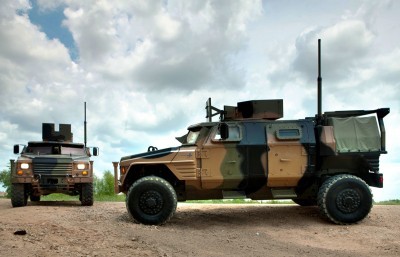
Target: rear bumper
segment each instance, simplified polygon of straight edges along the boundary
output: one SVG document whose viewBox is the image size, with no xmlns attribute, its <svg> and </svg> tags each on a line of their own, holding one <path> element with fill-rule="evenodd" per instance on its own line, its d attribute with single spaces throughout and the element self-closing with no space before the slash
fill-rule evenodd
<svg viewBox="0 0 400 257">
<path fill-rule="evenodd" d="M 365 177 L 363 177 L 363 178 L 368 185 L 372 187 L 383 188 L 383 174 L 381 173 L 367 173 L 369 174 Z"/>
</svg>

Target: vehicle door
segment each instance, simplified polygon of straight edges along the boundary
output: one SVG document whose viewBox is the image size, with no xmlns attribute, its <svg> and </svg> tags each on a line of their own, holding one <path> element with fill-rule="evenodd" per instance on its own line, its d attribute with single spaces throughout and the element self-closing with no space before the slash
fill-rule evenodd
<svg viewBox="0 0 400 257">
<path fill-rule="evenodd" d="M 212 128 L 208 138 L 203 145 L 198 155 L 200 158 L 201 166 L 200 173 L 202 184 L 202 188 L 209 189 L 225 189 L 236 190 L 244 188 L 245 186 L 243 182 L 247 176 L 247 171 L 243 164 L 246 153 L 244 147 L 241 147 L 241 143 L 243 136 L 243 127 L 237 123 L 228 123 L 229 133 L 229 137 L 225 139 L 221 139 L 220 133 L 217 125 Z"/>
<path fill-rule="evenodd" d="M 302 142 L 303 135 L 305 137 L 304 133 L 307 133 L 299 123 L 293 122 L 278 122 L 266 125 L 267 141 L 269 149 L 268 156 L 268 187 L 292 187 L 297 185 L 299 181 L 306 171 L 308 166 L 308 156 L 307 151 Z"/>
</svg>

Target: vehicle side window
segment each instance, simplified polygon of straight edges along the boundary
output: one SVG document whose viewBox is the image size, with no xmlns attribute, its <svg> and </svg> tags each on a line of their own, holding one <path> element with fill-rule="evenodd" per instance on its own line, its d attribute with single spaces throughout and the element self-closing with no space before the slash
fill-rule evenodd
<svg viewBox="0 0 400 257">
<path fill-rule="evenodd" d="M 301 137 L 301 133 L 300 128 L 292 128 L 288 129 L 278 129 L 276 133 L 277 138 L 283 140 L 288 139 L 286 140 L 293 139 L 300 139 Z"/>
<path fill-rule="evenodd" d="M 212 138 L 212 141 L 223 142 L 237 142 L 241 140 L 242 138 L 241 127 L 235 124 L 228 124 L 229 132 L 229 136 L 227 139 L 223 140 L 222 140 L 219 132 L 216 128 Z"/>
<path fill-rule="evenodd" d="M 269 124 L 266 128 L 267 134 L 269 134 L 269 137 L 272 136 L 276 138 L 277 140 L 282 141 L 301 140 L 302 136 L 303 136 L 302 129 L 300 125 L 296 123 L 288 123 L 284 122 L 286 123 L 277 123 Z"/>
</svg>

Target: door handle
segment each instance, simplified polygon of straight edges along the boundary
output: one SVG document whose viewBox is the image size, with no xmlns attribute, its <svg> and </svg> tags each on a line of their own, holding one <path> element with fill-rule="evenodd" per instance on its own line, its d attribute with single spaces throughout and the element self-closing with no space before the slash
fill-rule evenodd
<svg viewBox="0 0 400 257">
<path fill-rule="evenodd" d="M 283 162 L 290 162 L 291 160 L 292 159 L 281 158 L 280 161 Z"/>
</svg>

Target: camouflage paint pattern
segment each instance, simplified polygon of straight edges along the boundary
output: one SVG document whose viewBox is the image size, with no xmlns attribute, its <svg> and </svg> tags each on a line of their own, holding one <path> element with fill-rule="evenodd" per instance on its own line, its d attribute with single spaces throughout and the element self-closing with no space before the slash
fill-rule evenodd
<svg viewBox="0 0 400 257">
<path fill-rule="evenodd" d="M 314 163 L 309 163 L 312 159 L 308 157 L 308 145 L 315 145 L 312 122 L 303 120 L 299 122 L 263 121 L 255 121 L 227 122 L 231 132 L 231 137 L 225 140 L 218 139 L 218 123 L 204 123 L 209 133 L 198 138 L 196 145 L 183 145 L 177 148 L 171 148 L 124 157 L 120 160 L 120 175 L 118 192 L 125 192 L 129 189 L 129 185 L 132 181 L 128 179 L 126 174 L 137 172 L 147 165 L 165 165 L 179 181 L 186 181 L 187 199 L 198 199 L 197 194 L 203 194 L 205 190 L 215 190 L 216 196 L 221 197 L 221 191 L 243 191 L 245 195 L 250 195 L 264 189 L 264 198 L 271 193 L 264 187 L 295 187 L 309 167 L 315 167 Z M 298 130 L 300 136 L 293 139 L 277 139 L 276 134 L 279 129 L 289 129 L 291 128 Z M 234 137 L 232 131 L 236 133 Z M 208 197 L 212 197 L 208 192 Z M 202 123 L 197 125 L 201 127 Z"/>
<path fill-rule="evenodd" d="M 133 182 L 141 177 L 149 175 L 156 175 L 167 179 L 175 188 L 180 200 L 201 199 L 219 199 L 225 196 L 239 196 L 257 199 L 306 198 L 316 199 L 317 190 L 323 177 L 335 174 L 354 174 L 362 178 L 371 186 L 380 187 L 379 155 L 385 151 L 344 153 L 337 152 L 334 126 L 327 123 L 318 126 L 315 118 L 311 118 L 295 120 L 274 120 L 283 113 L 277 100 L 271 103 L 249 101 L 242 105 L 257 111 L 252 118 L 248 110 L 228 106 L 229 118 L 220 122 L 204 122 L 189 127 L 189 133 L 185 136 L 178 138 L 182 145 L 177 147 L 123 157 L 119 163 L 119 173 L 117 163 L 115 169 L 116 192 L 122 192 L 126 193 Z M 219 135 L 219 126 L 222 122 L 228 125 L 229 131 L 229 138 L 221 139 Z M 278 114 L 263 110 L 260 106 L 271 104 L 277 106 Z M 346 115 L 362 115 L 375 111 L 347 111 Z M 197 141 L 188 143 L 192 138 L 194 132 L 198 134 Z M 381 116 L 380 130 L 384 129 Z M 262 119 L 258 118 L 262 114 Z"/>
</svg>

